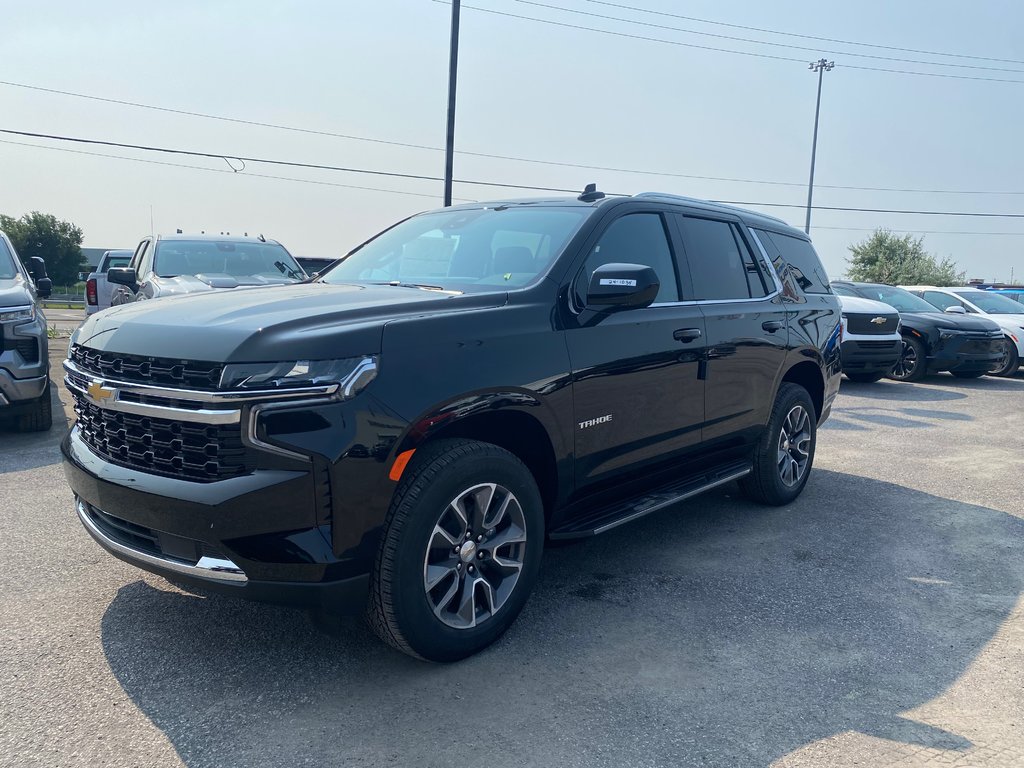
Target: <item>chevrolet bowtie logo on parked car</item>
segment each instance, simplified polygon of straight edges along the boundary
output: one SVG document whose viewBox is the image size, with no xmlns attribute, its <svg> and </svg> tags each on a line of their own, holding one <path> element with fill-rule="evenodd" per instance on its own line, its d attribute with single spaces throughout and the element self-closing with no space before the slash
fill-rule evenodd
<svg viewBox="0 0 1024 768">
<path fill-rule="evenodd" d="M 879 324 L 879 325 L 887 323 L 886 322 L 886 318 L 884 317 L 878 316 L 880 317 L 874 317 L 870 322 L 874 324 Z"/>
<path fill-rule="evenodd" d="M 104 387 L 102 383 L 98 381 L 92 381 L 86 390 L 90 398 L 95 402 L 100 403 L 107 399 L 111 398 L 115 394 L 114 390 Z"/>
</svg>

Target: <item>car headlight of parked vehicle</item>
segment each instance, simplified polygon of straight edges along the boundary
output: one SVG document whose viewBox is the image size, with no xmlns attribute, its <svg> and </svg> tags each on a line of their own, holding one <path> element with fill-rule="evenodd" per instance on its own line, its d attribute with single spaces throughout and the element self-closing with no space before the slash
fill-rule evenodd
<svg viewBox="0 0 1024 768">
<path fill-rule="evenodd" d="M 941 330 L 939 336 L 941 340 L 947 340 L 964 334 L 966 331 L 958 330 Z"/>
<path fill-rule="evenodd" d="M 33 304 L 25 307 L 20 307 L 10 310 L 0 312 L 0 322 L 24 322 L 33 320 L 35 317 L 35 308 Z"/>
<path fill-rule="evenodd" d="M 258 390 L 322 386 L 334 384 L 338 385 L 338 394 L 343 400 L 353 397 L 375 378 L 378 366 L 378 358 L 373 355 L 333 360 L 303 360 L 272 363 L 251 363 L 229 364 L 224 367 L 220 383 L 221 389 L 238 390 Z"/>
</svg>

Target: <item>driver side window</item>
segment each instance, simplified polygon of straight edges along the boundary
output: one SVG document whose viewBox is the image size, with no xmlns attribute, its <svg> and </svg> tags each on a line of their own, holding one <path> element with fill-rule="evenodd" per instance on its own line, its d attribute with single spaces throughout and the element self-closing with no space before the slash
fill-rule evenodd
<svg viewBox="0 0 1024 768">
<path fill-rule="evenodd" d="M 625 215 L 615 220 L 608 226 L 586 258 L 585 266 L 577 281 L 576 293 L 581 302 L 585 299 L 592 274 L 600 266 L 611 263 L 627 263 L 651 266 L 656 273 L 661 285 L 654 303 L 679 301 L 679 290 L 674 261 L 662 215 L 656 213 L 637 213 Z"/>
</svg>

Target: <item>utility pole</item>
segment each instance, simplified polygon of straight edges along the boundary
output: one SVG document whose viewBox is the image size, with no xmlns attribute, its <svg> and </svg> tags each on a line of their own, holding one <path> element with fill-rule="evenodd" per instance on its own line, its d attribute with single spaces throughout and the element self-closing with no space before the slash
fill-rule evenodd
<svg viewBox="0 0 1024 768">
<path fill-rule="evenodd" d="M 457 69 L 459 42 L 460 0 L 452 0 L 452 6 L 450 42 L 449 76 L 446 147 L 446 158 L 444 184 L 444 206 L 449 207 L 452 202 L 452 188 L 453 174 L 456 102 Z"/>
<path fill-rule="evenodd" d="M 809 69 L 818 73 L 819 77 L 818 82 L 812 149 L 805 229 L 805 233 L 809 234 L 811 218 L 816 151 L 818 131 L 823 72 L 833 70 L 834 62 L 823 58 L 809 64 Z"/>
</svg>

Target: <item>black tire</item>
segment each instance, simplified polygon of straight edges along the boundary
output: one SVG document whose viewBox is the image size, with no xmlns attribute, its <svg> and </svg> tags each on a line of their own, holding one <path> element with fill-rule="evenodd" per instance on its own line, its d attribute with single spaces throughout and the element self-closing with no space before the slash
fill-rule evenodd
<svg viewBox="0 0 1024 768">
<path fill-rule="evenodd" d="M 49 430 L 52 426 L 52 414 L 51 395 L 49 382 L 47 382 L 43 395 L 24 412 L 17 417 L 16 428 L 18 432 L 39 432 Z"/>
<path fill-rule="evenodd" d="M 368 617 L 373 630 L 386 642 L 409 655 L 429 661 L 450 662 L 470 656 L 496 641 L 514 621 L 532 590 L 540 567 L 544 534 L 543 505 L 534 479 L 524 464 L 510 452 L 491 444 L 468 440 L 441 440 L 419 449 L 396 490 L 385 521 L 385 529 L 371 580 Z M 440 531 L 448 522 L 446 516 L 469 491 L 483 484 L 494 484 L 512 497 L 522 514 L 509 512 L 491 524 L 496 526 L 514 513 L 524 532 L 524 542 L 501 545 L 489 553 L 485 548 L 495 529 L 484 531 L 478 552 L 473 534 L 487 526 L 468 523 L 470 537 L 448 557 L 460 568 L 460 574 L 445 566 L 454 580 L 456 592 L 447 600 L 428 590 L 427 577 L 431 556 L 448 549 L 435 547 Z M 517 559 L 522 563 L 502 603 L 494 607 L 506 584 L 495 590 L 492 583 L 479 583 L 489 569 L 505 572 L 501 560 Z M 457 615 L 437 606 L 456 604 L 456 597 L 471 594 L 472 626 L 458 627 L 445 623 Z M 476 599 L 480 585 L 490 607 L 480 622 Z M 480 515 L 485 519 L 500 491 L 495 489 Z M 452 582 L 441 582 L 434 589 L 444 592 Z M 476 501 L 471 502 L 465 518 L 472 517 Z M 463 541 L 460 533 L 453 542 Z"/>
<path fill-rule="evenodd" d="M 1016 345 L 1010 337 L 1005 337 L 1004 340 L 1006 353 L 1003 358 L 999 366 L 991 371 L 990 375 L 1002 377 L 1014 376 L 1019 368 L 1020 362 L 1019 353 L 1017 352 Z"/>
<path fill-rule="evenodd" d="M 963 379 L 974 379 L 979 378 L 987 373 L 985 370 L 973 371 L 959 371 L 953 370 L 949 372 L 955 377 Z"/>
<path fill-rule="evenodd" d="M 876 373 L 845 373 L 846 377 L 851 381 L 858 383 L 873 383 L 878 381 L 885 376 L 885 372 L 878 372 Z"/>
<path fill-rule="evenodd" d="M 806 483 L 811 471 L 816 443 L 816 431 L 817 415 L 809 393 L 801 386 L 787 382 L 781 385 L 766 429 L 754 452 L 752 472 L 740 480 L 740 488 L 750 499 L 765 504 L 776 506 L 788 504 L 798 497 Z M 801 408 L 806 415 L 807 442 L 803 450 L 806 454 L 806 462 L 794 482 L 790 483 L 783 478 L 781 454 L 785 443 L 787 454 L 792 457 L 789 438 L 783 441 L 783 429 L 787 424 L 787 420 L 796 408 Z M 796 440 L 791 445 L 796 446 Z"/>
<path fill-rule="evenodd" d="M 899 381 L 912 382 L 919 381 L 927 375 L 927 350 L 922 342 L 910 336 L 904 336 L 901 357 L 900 361 L 888 375 L 892 379 Z"/>
</svg>

